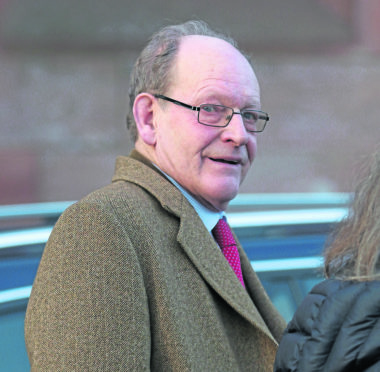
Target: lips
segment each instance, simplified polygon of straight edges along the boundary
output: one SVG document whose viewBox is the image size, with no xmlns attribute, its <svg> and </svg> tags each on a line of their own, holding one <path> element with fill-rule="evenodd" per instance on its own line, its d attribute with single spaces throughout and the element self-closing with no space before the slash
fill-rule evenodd
<svg viewBox="0 0 380 372">
<path fill-rule="evenodd" d="M 241 162 L 241 160 L 226 159 L 222 158 L 214 158 L 210 157 L 211 160 L 217 162 L 229 164 L 234 165 L 240 164 Z"/>
</svg>

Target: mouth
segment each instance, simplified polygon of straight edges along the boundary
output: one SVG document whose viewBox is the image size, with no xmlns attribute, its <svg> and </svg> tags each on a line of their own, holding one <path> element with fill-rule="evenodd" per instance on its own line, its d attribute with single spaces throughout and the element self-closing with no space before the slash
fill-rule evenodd
<svg viewBox="0 0 380 372">
<path fill-rule="evenodd" d="M 210 160 L 217 162 L 228 164 L 235 165 L 237 165 L 241 163 L 240 160 L 235 160 L 219 158 L 211 158 L 210 156 Z"/>
</svg>

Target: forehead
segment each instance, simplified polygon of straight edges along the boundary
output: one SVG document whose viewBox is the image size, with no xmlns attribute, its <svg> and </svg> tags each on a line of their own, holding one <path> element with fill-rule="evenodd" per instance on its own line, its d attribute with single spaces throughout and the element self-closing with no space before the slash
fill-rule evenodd
<svg viewBox="0 0 380 372">
<path fill-rule="evenodd" d="M 254 100 L 259 100 L 259 86 L 254 72 L 250 64 L 247 60 L 234 46 L 223 40 L 212 37 L 193 35 L 182 38 L 173 69 L 172 89 L 178 91 L 196 96 L 201 95 L 206 92 L 212 92 L 229 95 L 231 94 L 250 97 Z"/>
</svg>

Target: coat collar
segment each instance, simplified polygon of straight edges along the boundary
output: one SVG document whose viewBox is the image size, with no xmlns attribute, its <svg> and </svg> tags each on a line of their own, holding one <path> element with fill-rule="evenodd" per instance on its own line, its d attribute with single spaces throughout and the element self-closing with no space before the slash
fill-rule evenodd
<svg viewBox="0 0 380 372">
<path fill-rule="evenodd" d="M 113 182 L 122 180 L 134 183 L 150 192 L 161 204 L 164 209 L 177 216 L 180 220 L 180 225 L 177 237 L 179 243 L 204 279 L 224 300 L 242 316 L 269 337 L 275 342 L 272 335 L 252 300 L 258 288 L 251 288 L 249 280 L 246 284 L 246 291 L 242 286 L 212 237 L 194 209 L 177 187 L 172 184 L 161 172 L 138 153 L 134 150 L 130 157 L 117 157 L 116 166 Z M 243 272 L 252 270 L 244 253 L 243 253 L 242 266 Z M 244 251 L 238 243 L 240 254 Z"/>
</svg>

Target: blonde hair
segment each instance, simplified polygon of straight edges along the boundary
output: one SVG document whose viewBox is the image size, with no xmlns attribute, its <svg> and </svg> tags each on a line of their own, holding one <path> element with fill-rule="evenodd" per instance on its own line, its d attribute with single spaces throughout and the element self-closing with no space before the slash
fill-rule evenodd
<svg viewBox="0 0 380 372">
<path fill-rule="evenodd" d="M 365 173 L 358 185 L 347 217 L 338 226 L 332 236 L 332 241 L 325 251 L 325 273 L 327 277 L 335 277 L 344 279 L 359 280 L 365 280 L 380 279 L 380 166 L 380 152 L 376 152 L 372 157 L 365 168 Z"/>
</svg>

